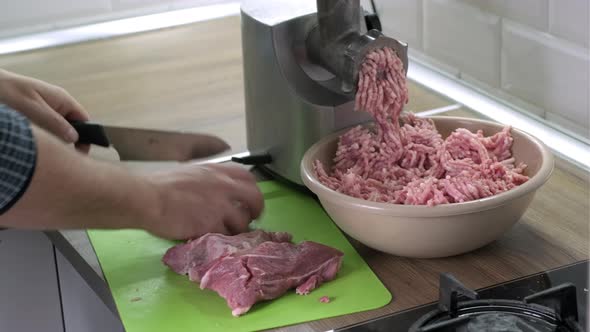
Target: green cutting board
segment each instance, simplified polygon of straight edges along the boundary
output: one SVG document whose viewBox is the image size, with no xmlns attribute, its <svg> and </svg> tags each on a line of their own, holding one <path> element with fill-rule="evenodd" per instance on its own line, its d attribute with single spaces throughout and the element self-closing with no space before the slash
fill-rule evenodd
<svg viewBox="0 0 590 332">
<path fill-rule="evenodd" d="M 222 331 L 254 331 L 273 328 L 378 308 L 388 304 L 392 296 L 315 200 L 305 195 L 277 183 L 268 181 L 259 184 L 265 198 L 265 212 L 251 227 L 272 231 L 284 231 L 292 233 L 295 241 L 310 240 L 334 247 L 344 252 L 342 267 L 336 279 L 321 286 L 306 296 L 296 295 L 294 290 L 275 300 L 256 304 L 245 316 L 233 317 L 224 300 L 211 290 L 199 290 L 198 284 L 190 282 L 186 276 L 177 275 L 162 264 L 161 259 L 166 250 L 176 243 L 152 236 L 144 231 L 130 230 L 105 231 L 92 229 L 88 233 L 127 332 Z M 319 303 L 319 297 L 330 296 L 331 303 Z"/>
</svg>

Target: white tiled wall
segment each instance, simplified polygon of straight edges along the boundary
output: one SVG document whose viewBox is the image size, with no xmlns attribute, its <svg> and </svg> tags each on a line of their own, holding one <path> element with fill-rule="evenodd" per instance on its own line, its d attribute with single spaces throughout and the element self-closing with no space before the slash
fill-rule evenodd
<svg viewBox="0 0 590 332">
<path fill-rule="evenodd" d="M 50 29 L 52 23 L 72 18 L 87 17 L 102 15 L 111 11 L 111 0 L 105 0 L 82 1 L 70 0 L 54 0 L 50 1 L 32 0 L 20 0 L 16 1 L 6 0 L 0 2 L 0 36 L 15 35 L 33 31 L 45 30 Z"/>
<path fill-rule="evenodd" d="M 458 69 L 462 72 L 493 86 L 499 86 L 500 78 L 499 74 L 500 58 L 499 50 L 500 46 L 500 22 L 499 18 L 474 7 L 466 7 L 456 2 L 448 0 L 424 0 L 423 13 L 423 48 L 426 53 Z"/>
<path fill-rule="evenodd" d="M 590 13 L 590 0 L 549 0 L 550 9 L 549 24 L 549 31 L 553 34 L 557 36 L 581 45 L 587 48 L 590 43 L 590 29 L 587 25 L 589 21 Z M 586 26 L 583 25 L 585 21 Z"/>
<path fill-rule="evenodd" d="M 376 11 L 382 16 L 387 17 L 389 21 L 395 21 L 395 24 L 388 24 L 383 27 L 383 32 L 389 35 L 403 35 L 406 42 L 413 45 L 417 48 L 420 49 L 422 45 L 422 0 L 398 0 L 394 1 L 383 1 L 375 2 Z"/>
<path fill-rule="evenodd" d="M 590 0 L 419 0 L 415 1 L 395 0 L 375 0 L 385 32 L 408 42 L 412 53 L 452 74 L 474 83 L 501 98 L 509 99 L 520 106 L 528 105 L 531 112 L 559 125 L 590 138 L 590 4 Z"/>
<path fill-rule="evenodd" d="M 233 2 L 238 0 L 49 0 L 0 0 L 0 37 L 6 37 L 25 34 L 32 32 L 37 32 L 86 23 L 90 23 L 107 20 L 152 13 L 195 6 Z"/>
<path fill-rule="evenodd" d="M 54 20 L 70 17 L 87 15 L 107 12 L 111 10 L 111 0 L 105 0 L 82 1 L 68 0 L 54 0 L 50 1 L 28 0 L 21 0 L 17 1 L 2 1 L 0 4 L 0 27 L 19 27 L 31 23 L 43 23 L 49 19 Z"/>
<path fill-rule="evenodd" d="M 461 0 L 465 4 L 471 4 L 500 17 L 502 17 L 525 24 L 539 30 L 546 31 L 548 28 L 548 0 Z M 559 0 L 557 1 L 567 2 L 572 0 Z"/>
<path fill-rule="evenodd" d="M 507 23 L 503 25 L 502 70 L 502 88 L 512 94 L 517 95 L 530 102 L 541 106 L 548 112 L 559 113 L 565 118 L 578 123 L 588 123 L 589 100 L 588 95 L 590 63 L 588 59 L 587 49 L 559 40 L 552 36 L 514 23 Z"/>
</svg>

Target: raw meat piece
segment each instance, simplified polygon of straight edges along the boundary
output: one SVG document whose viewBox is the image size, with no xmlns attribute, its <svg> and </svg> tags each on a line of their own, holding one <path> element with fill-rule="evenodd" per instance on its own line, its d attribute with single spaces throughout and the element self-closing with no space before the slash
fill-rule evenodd
<svg viewBox="0 0 590 332">
<path fill-rule="evenodd" d="M 322 296 L 319 300 L 319 302 L 324 303 L 328 303 L 330 302 L 330 298 L 326 296 Z"/>
<path fill-rule="evenodd" d="M 200 281 L 201 277 L 218 258 L 234 253 L 238 253 L 245 250 L 249 250 L 264 242 L 270 241 L 279 242 L 289 242 L 291 239 L 291 235 L 283 232 L 267 232 L 260 230 L 256 230 L 251 232 L 245 233 L 235 236 L 228 236 L 220 234 L 212 233 L 207 234 L 199 238 L 186 243 L 177 245 L 167 250 L 162 261 L 174 271 L 180 274 L 188 274 L 191 281 Z"/>
<path fill-rule="evenodd" d="M 297 293 L 306 294 L 323 283 L 334 279 L 341 266 L 343 253 L 333 248 L 313 242 L 306 241 L 296 245 L 288 242 L 265 242 L 250 250 L 232 254 L 219 259 L 202 277 L 200 285 L 201 289 L 212 289 L 225 299 L 234 316 L 238 316 L 247 312 L 256 302 L 274 299 L 282 295 L 292 288 L 297 288 Z"/>
<path fill-rule="evenodd" d="M 331 247 L 308 241 L 296 245 L 291 242 L 291 235 L 283 232 L 266 232 L 258 230 L 252 232 L 231 236 L 216 234 L 207 234 L 197 239 L 170 248 L 163 257 L 163 262 L 178 274 L 188 274 L 192 281 L 199 282 L 202 289 L 208 288 L 214 290 L 225 299 L 235 316 L 243 315 L 258 301 L 274 299 L 282 295 L 291 288 L 296 288 L 296 293 L 304 295 L 328 281 L 334 279 L 341 266 L 343 253 Z"/>
<path fill-rule="evenodd" d="M 469 201 L 494 195 L 511 189 L 527 181 L 528 177 L 523 174 L 526 164 L 515 165 L 510 150 L 513 140 L 508 127 L 490 137 L 485 137 L 480 129 L 476 134 L 462 128 L 456 130 L 444 141 L 431 120 L 418 118 L 410 113 L 401 113 L 408 100 L 408 92 L 402 63 L 393 50 L 386 48 L 369 53 L 361 66 L 355 105 L 356 110 L 368 112 L 375 120 L 375 128 L 354 127 L 340 137 L 332 167 L 328 172 L 319 160 L 315 161 L 314 168 L 320 182 L 333 190 L 355 197 L 371 201 L 413 205 L 435 205 Z"/>
<path fill-rule="evenodd" d="M 297 286 L 296 290 L 296 294 L 301 295 L 307 295 L 314 289 L 318 287 L 321 283 L 321 278 L 318 276 L 314 275 L 309 278 L 304 282 L 298 286 Z"/>
</svg>

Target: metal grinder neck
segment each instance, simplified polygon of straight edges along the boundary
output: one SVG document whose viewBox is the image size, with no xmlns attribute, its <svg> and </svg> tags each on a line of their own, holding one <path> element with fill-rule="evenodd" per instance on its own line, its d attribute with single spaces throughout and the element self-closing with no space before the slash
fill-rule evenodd
<svg viewBox="0 0 590 332">
<path fill-rule="evenodd" d="M 360 0 L 317 0 L 317 16 L 318 24 L 309 34 L 306 45 L 309 58 L 329 71 L 340 79 L 340 93 L 350 94 L 355 92 L 359 69 L 366 54 L 377 48 L 388 47 L 394 49 L 404 64 L 404 68 L 407 72 L 407 44 L 385 36 L 379 30 L 371 30 L 365 33 L 361 32 L 361 24 L 363 17 L 361 11 Z"/>
</svg>

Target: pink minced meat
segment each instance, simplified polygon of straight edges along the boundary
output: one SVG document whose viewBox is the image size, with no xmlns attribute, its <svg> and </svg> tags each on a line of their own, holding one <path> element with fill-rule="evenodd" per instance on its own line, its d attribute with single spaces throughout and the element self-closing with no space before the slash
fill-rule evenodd
<svg viewBox="0 0 590 332">
<path fill-rule="evenodd" d="M 374 128 L 354 127 L 340 137 L 332 168 L 328 172 L 320 161 L 316 160 L 314 165 L 317 176 L 323 184 L 336 191 L 365 200 L 398 204 L 435 206 L 441 204 L 464 202 L 491 196 L 511 189 L 527 181 L 528 177 L 523 174 L 526 165 L 522 163 L 516 166 L 510 150 L 513 140 L 509 127 L 487 138 L 481 131 L 474 133 L 462 128 L 457 129 L 445 139 L 439 134 L 432 120 L 417 117 L 411 113 L 401 112 L 409 99 L 402 62 L 390 48 L 384 48 L 369 53 L 361 67 L 355 105 L 356 110 L 368 112 L 374 117 Z"/>
<path fill-rule="evenodd" d="M 278 298 L 294 287 L 297 294 L 305 295 L 322 284 L 335 278 L 341 266 L 343 253 L 338 250 L 315 242 L 305 241 L 298 244 L 291 243 L 291 234 L 282 232 L 268 232 L 257 230 L 232 236 L 211 233 L 185 243 L 179 244 L 169 249 L 163 257 L 163 262 L 177 273 L 184 275 L 188 274 L 191 281 L 198 282 L 202 289 L 212 289 L 225 299 L 235 317 L 247 312 L 256 302 Z"/>
</svg>

